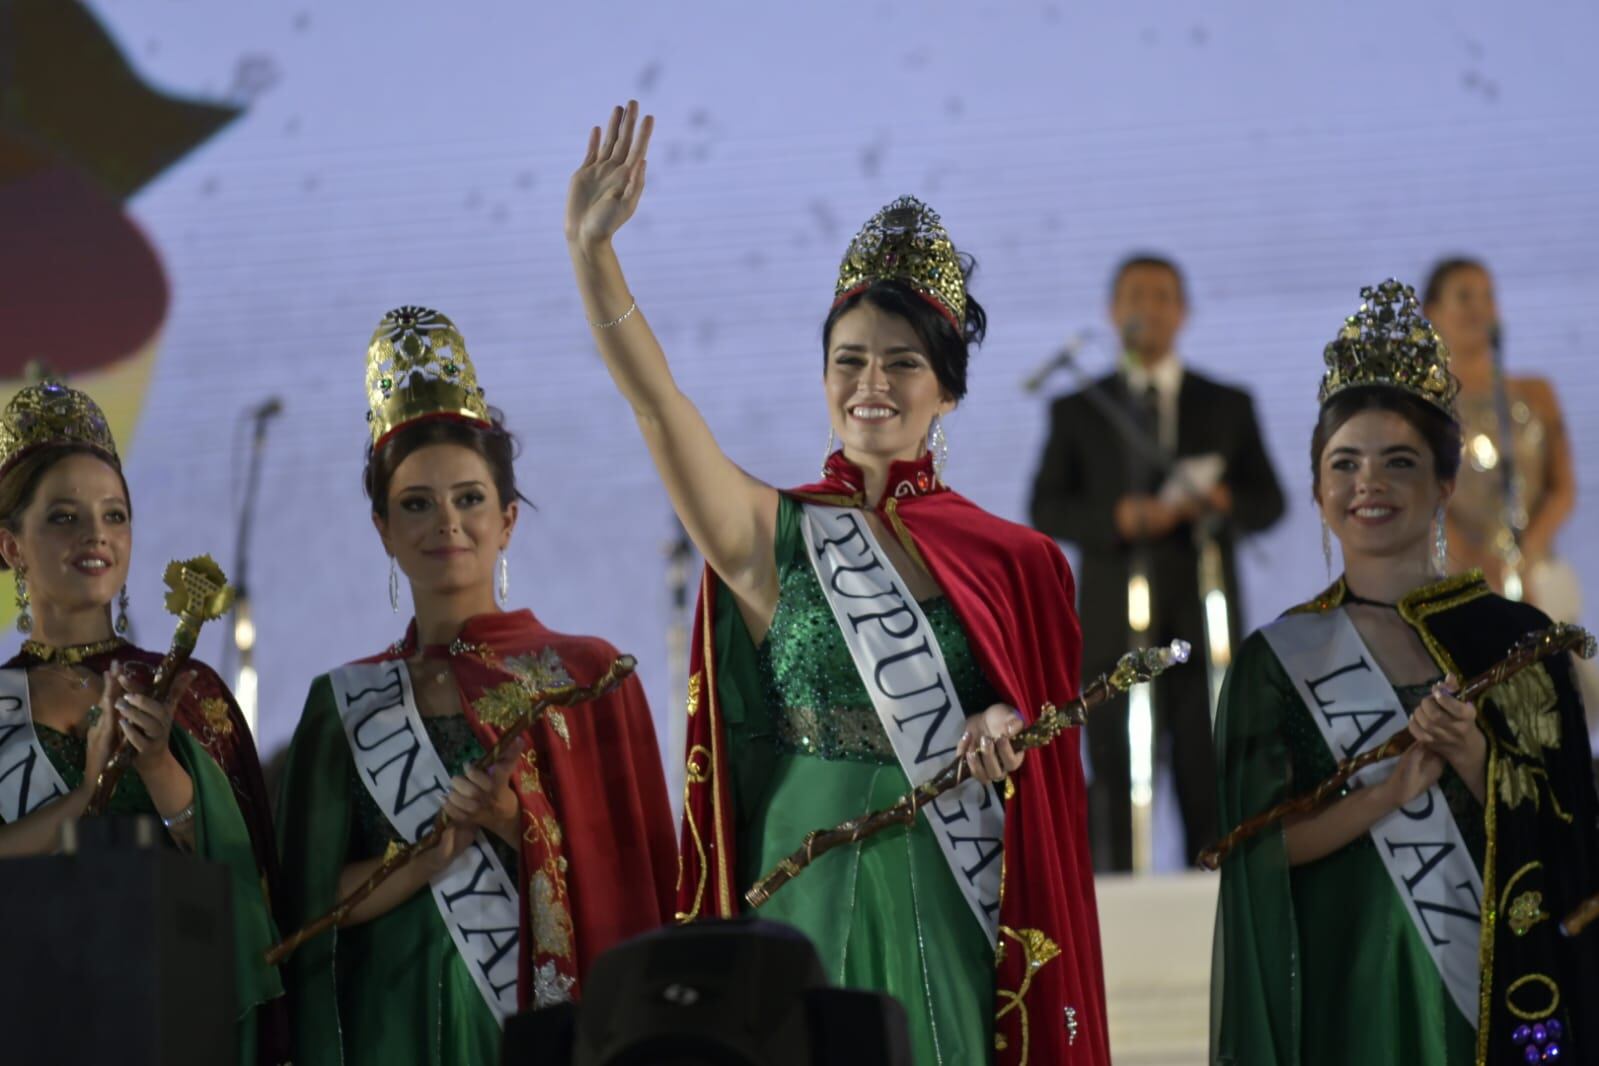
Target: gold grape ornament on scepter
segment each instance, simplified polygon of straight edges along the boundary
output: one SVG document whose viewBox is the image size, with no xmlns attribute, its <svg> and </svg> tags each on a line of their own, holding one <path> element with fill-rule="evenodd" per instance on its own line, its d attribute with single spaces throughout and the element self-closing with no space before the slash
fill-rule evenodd
<svg viewBox="0 0 1599 1066">
<path fill-rule="evenodd" d="M 156 670 L 151 686 L 151 697 L 164 701 L 168 697 L 175 679 L 192 654 L 201 629 L 206 622 L 219 618 L 232 607 L 235 591 L 228 584 L 221 567 L 206 554 L 187 560 L 168 563 L 163 579 L 168 589 L 164 602 L 166 609 L 178 618 L 171 646 Z M 98 777 L 86 813 L 91 815 L 103 813 L 122 775 L 131 763 L 134 753 L 125 736 L 119 733 L 108 761 Z"/>
</svg>

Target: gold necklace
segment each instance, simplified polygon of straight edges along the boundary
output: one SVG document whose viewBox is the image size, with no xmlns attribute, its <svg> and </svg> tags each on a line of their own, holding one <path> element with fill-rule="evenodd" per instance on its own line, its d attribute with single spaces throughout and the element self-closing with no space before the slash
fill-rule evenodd
<svg viewBox="0 0 1599 1066">
<path fill-rule="evenodd" d="M 21 648 L 22 653 L 48 664 L 80 665 L 87 659 L 113 651 L 125 645 L 126 641 L 115 637 L 102 641 L 57 647 L 33 640 L 25 640 Z"/>
</svg>

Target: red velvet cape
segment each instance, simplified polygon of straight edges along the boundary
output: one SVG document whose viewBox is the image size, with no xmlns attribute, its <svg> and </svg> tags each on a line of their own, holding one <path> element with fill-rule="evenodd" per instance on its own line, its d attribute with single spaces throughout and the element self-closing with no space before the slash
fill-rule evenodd
<svg viewBox="0 0 1599 1066">
<path fill-rule="evenodd" d="M 1071 732 L 1054 744 L 1028 753 L 1008 802 L 995 1005 L 995 1062 L 1009 1066 L 1110 1063 L 1101 951 L 1086 827 L 1085 789 L 1076 734 Z M 920 461 L 895 463 L 875 512 L 932 575 L 955 609 L 985 675 L 1003 698 L 1031 723 L 1045 702 L 1065 703 L 1079 692 L 1081 645 L 1073 576 L 1056 543 L 1038 532 L 993 516 L 937 482 L 926 455 Z M 732 778 L 717 691 L 715 576 L 707 569 L 702 584 L 692 644 L 686 762 L 687 779 L 678 898 L 679 919 L 733 915 L 741 908 L 745 885 L 737 885 Z M 838 452 L 827 461 L 825 480 L 786 493 L 803 502 L 864 509 L 863 475 Z"/>
<path fill-rule="evenodd" d="M 521 806 L 520 876 L 522 893 L 518 997 L 521 1007 L 532 1006 L 533 968 L 552 961 L 558 973 L 579 981 L 599 954 L 622 940 L 659 927 L 670 919 L 676 853 L 663 769 L 649 707 L 637 677 L 630 677 L 617 689 L 594 701 L 548 714 L 532 731 L 532 742 L 511 778 Z M 518 695 L 518 686 L 547 687 L 567 681 L 553 673 L 550 652 L 575 684 L 592 685 L 619 654 L 602 639 L 557 633 L 543 626 L 529 610 L 474 616 L 462 628 L 456 646 L 424 646 L 423 656 L 451 663 L 467 721 L 487 751 L 510 724 L 509 714 L 528 705 Z M 402 641 L 366 663 L 403 659 L 417 653 L 414 621 Z"/>
</svg>

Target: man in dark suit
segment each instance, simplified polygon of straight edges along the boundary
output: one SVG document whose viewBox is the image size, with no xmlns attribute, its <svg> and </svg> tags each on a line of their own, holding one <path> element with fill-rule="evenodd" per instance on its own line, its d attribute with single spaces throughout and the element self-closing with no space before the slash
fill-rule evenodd
<svg viewBox="0 0 1599 1066">
<path fill-rule="evenodd" d="M 1108 669 L 1134 642 L 1147 647 L 1181 637 L 1195 648 L 1190 664 L 1167 673 L 1154 684 L 1155 737 L 1171 736 L 1171 761 L 1190 863 L 1216 835 L 1216 789 L 1200 580 L 1202 534 L 1214 538 L 1229 609 L 1230 647 L 1238 641 L 1237 586 L 1233 549 L 1236 536 L 1265 530 L 1282 515 L 1285 501 L 1265 451 L 1248 394 L 1185 369 L 1173 348 L 1187 311 L 1184 281 L 1176 264 L 1159 256 L 1135 255 L 1119 265 L 1111 285 L 1110 313 L 1126 350 L 1117 372 L 1053 403 L 1050 434 L 1034 483 L 1031 511 L 1034 527 L 1080 548 L 1079 611 L 1084 633 L 1083 676 L 1089 679 Z M 1098 707 L 1089 717 L 1088 736 L 1092 773 L 1089 819 L 1096 865 L 1102 871 L 1131 870 L 1133 861 L 1127 700 Z M 1149 587 L 1148 629 L 1135 635 L 1129 622 L 1129 576 L 1143 572 Z M 1131 446 L 1128 435 L 1144 437 L 1144 448 Z"/>
</svg>

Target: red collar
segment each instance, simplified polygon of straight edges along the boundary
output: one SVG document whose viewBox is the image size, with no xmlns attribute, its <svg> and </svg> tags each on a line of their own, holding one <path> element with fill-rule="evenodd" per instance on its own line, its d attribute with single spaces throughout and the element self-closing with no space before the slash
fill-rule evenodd
<svg viewBox="0 0 1599 1066">
<path fill-rule="evenodd" d="M 933 495 L 950 490 L 935 475 L 931 453 L 925 453 L 915 460 L 897 460 L 891 464 L 883 495 L 876 503 L 879 508 L 890 499 L 903 501 L 908 498 Z M 841 449 L 829 456 L 824 467 L 824 480 L 816 485 L 806 486 L 799 492 L 814 494 L 832 494 L 855 497 L 865 504 L 865 477 L 859 467 L 848 460 Z"/>
</svg>

